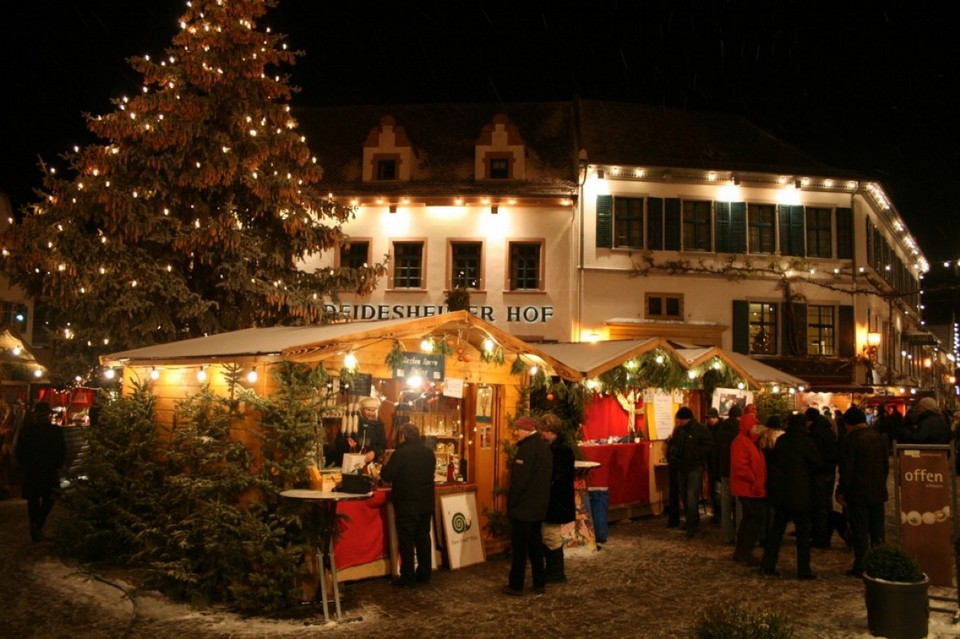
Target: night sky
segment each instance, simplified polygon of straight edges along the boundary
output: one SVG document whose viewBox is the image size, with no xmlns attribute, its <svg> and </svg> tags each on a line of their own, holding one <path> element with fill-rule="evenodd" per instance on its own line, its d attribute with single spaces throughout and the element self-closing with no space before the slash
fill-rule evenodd
<svg viewBox="0 0 960 639">
<path fill-rule="evenodd" d="M 770 132 L 834 166 L 868 172 L 884 184 L 933 267 L 928 281 L 939 282 L 944 261 L 960 259 L 960 228 L 955 190 L 960 170 L 960 48 L 954 4 L 948 1 L 746 2 L 637 1 L 572 3 L 547 0 L 412 2 L 281 0 L 266 21 L 306 54 L 289 72 L 300 91 L 293 105 L 483 101 L 566 100 L 582 97 L 741 113 Z M 0 0 L 0 19 L 7 33 L 0 41 L 0 188 L 11 194 L 15 207 L 25 203 L 39 182 L 37 156 L 61 165 L 56 156 L 74 144 L 90 141 L 80 114 L 112 112 L 110 98 L 139 91 L 139 78 L 126 63 L 128 55 L 160 54 L 177 31 L 184 0 L 117 1 L 99 0 Z"/>
</svg>

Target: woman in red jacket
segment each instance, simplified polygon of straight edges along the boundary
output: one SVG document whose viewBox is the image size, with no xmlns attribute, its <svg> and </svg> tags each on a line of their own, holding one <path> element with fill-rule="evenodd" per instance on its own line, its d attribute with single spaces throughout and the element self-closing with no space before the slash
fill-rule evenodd
<svg viewBox="0 0 960 639">
<path fill-rule="evenodd" d="M 753 431 L 752 427 L 756 420 L 750 420 L 747 413 L 740 422 L 739 434 L 733 441 L 730 451 L 730 490 L 742 512 L 741 521 L 737 533 L 735 550 L 733 560 L 757 567 L 761 562 L 752 552 L 757 544 L 764 517 L 764 505 L 766 477 L 766 467 L 764 457 L 755 442 L 758 437 Z"/>
</svg>

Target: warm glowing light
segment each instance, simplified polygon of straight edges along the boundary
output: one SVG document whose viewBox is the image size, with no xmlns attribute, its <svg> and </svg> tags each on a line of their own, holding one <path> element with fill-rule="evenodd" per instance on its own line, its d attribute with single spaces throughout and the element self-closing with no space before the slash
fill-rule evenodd
<svg viewBox="0 0 960 639">
<path fill-rule="evenodd" d="M 352 352 L 347 354 L 344 358 L 344 367 L 350 370 L 355 370 L 357 366 L 358 362 L 357 358 Z"/>
<path fill-rule="evenodd" d="M 160 372 L 154 367 L 153 369 L 152 367 L 150 374 L 150 378 L 151 380 L 155 380 L 159 379 L 160 375 Z"/>
<path fill-rule="evenodd" d="M 483 342 L 483 347 L 485 351 L 489 353 L 493 351 L 495 347 L 495 343 L 493 339 L 487 337 Z"/>
<path fill-rule="evenodd" d="M 113 368 L 106 368 L 104 371 L 104 377 L 109 380 L 115 379 L 116 373 Z"/>
<path fill-rule="evenodd" d="M 253 367 L 247 374 L 246 378 L 249 383 L 256 383 L 258 380 L 258 375 L 256 367 Z"/>
<path fill-rule="evenodd" d="M 687 374 L 688 378 L 692 380 L 697 378 L 698 374 L 695 370 L 689 370 Z"/>
<path fill-rule="evenodd" d="M 207 376 L 206 367 L 204 366 L 202 367 L 201 367 L 197 374 L 197 380 L 200 382 L 204 382 L 207 380 Z"/>
<path fill-rule="evenodd" d="M 424 339 L 421 343 L 421 350 L 426 353 L 432 353 L 434 346 L 433 341 L 429 339 Z"/>
</svg>

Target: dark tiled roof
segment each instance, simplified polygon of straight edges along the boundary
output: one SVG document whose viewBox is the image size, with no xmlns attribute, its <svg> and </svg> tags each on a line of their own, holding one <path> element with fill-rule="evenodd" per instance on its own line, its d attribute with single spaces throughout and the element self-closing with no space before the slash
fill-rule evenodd
<svg viewBox="0 0 960 639">
<path fill-rule="evenodd" d="M 573 102 L 478 104 L 376 105 L 332 107 L 300 107 L 293 110 L 310 146 L 324 170 L 323 183 L 333 191 L 359 194 L 445 196 L 453 189 L 462 194 L 562 195 L 576 193 L 579 149 L 585 149 L 588 162 L 595 164 L 832 176 L 862 178 L 862 174 L 829 166 L 763 130 L 738 115 L 656 107 L 616 102 L 585 100 Z M 361 165 L 364 141 L 385 115 L 393 116 L 396 126 L 404 129 L 416 155 L 415 177 L 409 182 L 361 182 Z M 526 143 L 525 179 L 521 181 L 474 180 L 475 147 L 484 127 L 490 124 L 497 113 L 505 113 Z"/>
<path fill-rule="evenodd" d="M 339 191 L 350 191 L 358 193 L 448 195 L 453 185 L 462 193 L 570 194 L 575 192 L 577 184 L 577 147 L 572 103 L 487 104 L 385 105 L 343 107 L 310 107 L 293 109 L 301 128 L 324 171 L 323 183 Z M 385 115 L 393 116 L 396 126 L 404 129 L 416 156 L 416 174 L 411 182 L 381 182 L 362 184 L 361 165 L 364 141 Z M 497 113 L 505 113 L 518 130 L 526 145 L 525 177 L 523 181 L 478 181 L 474 179 L 475 147 L 484 127 L 490 124 Z"/>
<path fill-rule="evenodd" d="M 853 175 L 849 172 L 830 167 L 756 126 L 741 116 L 723 113 L 700 112 L 615 102 L 584 100 L 577 103 L 583 146 L 587 151 L 589 162 L 596 164 L 618 164 L 630 166 L 649 166 L 699 169 L 842 176 Z"/>
</svg>

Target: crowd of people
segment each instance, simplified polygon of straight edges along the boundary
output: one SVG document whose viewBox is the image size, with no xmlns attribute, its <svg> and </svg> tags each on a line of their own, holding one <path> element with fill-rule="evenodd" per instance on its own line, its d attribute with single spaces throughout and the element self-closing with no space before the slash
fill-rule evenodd
<svg viewBox="0 0 960 639">
<path fill-rule="evenodd" d="M 698 536 L 701 496 L 712 507 L 712 522 L 720 526 L 723 542 L 734 547 L 731 560 L 759 568 L 764 575 L 779 576 L 779 552 L 789 523 L 793 523 L 796 540 L 796 576 L 800 579 L 816 579 L 811 560 L 811 548 L 828 548 L 836 532 L 854 553 L 849 575 L 859 577 L 863 575 L 863 558 L 870 547 L 884 542 L 884 510 L 891 453 L 895 442 L 918 444 L 949 444 L 957 442 L 960 411 L 953 417 L 941 409 L 933 397 L 923 397 L 903 415 L 894 404 L 882 404 L 875 410 L 851 406 L 844 412 L 809 407 L 805 411 L 771 416 L 761 425 L 754 405 L 732 406 L 724 419 L 714 407 L 707 412 L 704 424 L 697 422 L 690 407 L 680 407 L 675 416 L 675 429 L 665 444 L 670 477 L 667 527 L 684 528 L 688 538 Z M 702 496 L 703 474 L 707 474 L 709 495 Z"/>
</svg>

